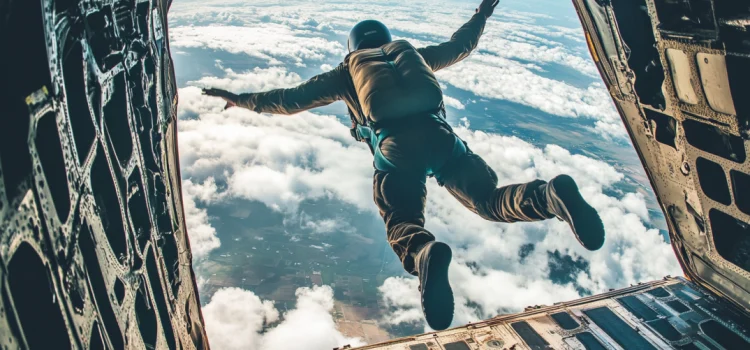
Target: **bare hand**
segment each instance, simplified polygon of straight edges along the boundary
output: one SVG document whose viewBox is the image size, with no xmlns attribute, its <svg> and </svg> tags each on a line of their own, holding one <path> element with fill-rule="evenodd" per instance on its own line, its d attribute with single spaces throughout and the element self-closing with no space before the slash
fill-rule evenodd
<svg viewBox="0 0 750 350">
<path fill-rule="evenodd" d="M 227 109 L 236 106 L 238 98 L 238 95 L 222 89 L 210 88 L 204 88 L 202 92 L 204 95 L 211 96 L 219 97 L 226 101 L 227 103 L 224 108 Z"/>
<path fill-rule="evenodd" d="M 484 14 L 486 18 L 488 18 L 492 15 L 495 8 L 498 4 L 500 0 L 483 0 L 482 2 L 476 10 L 476 13 L 480 13 Z"/>
</svg>

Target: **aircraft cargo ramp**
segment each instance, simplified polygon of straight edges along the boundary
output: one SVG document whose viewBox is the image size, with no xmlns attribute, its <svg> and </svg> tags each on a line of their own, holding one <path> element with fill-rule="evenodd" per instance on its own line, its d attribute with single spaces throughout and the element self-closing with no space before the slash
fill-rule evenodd
<svg viewBox="0 0 750 350">
<path fill-rule="evenodd" d="M 439 332 L 397 339 L 380 344 L 361 347 L 356 349 L 401 350 L 437 350 L 512 349 L 516 350 L 575 349 L 597 350 L 612 349 L 744 349 L 750 347 L 750 335 L 747 320 L 727 305 L 701 291 L 699 287 L 682 278 L 671 278 L 637 285 L 551 306 L 532 306 L 522 313 L 500 316 L 487 320 Z"/>
</svg>

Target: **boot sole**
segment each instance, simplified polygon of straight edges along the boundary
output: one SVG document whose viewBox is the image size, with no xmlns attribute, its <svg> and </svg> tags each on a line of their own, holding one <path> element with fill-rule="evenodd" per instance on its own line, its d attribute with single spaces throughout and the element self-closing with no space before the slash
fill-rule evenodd
<svg viewBox="0 0 750 350">
<path fill-rule="evenodd" d="M 562 175 L 555 178 L 554 183 L 555 192 L 563 203 L 569 215 L 571 220 L 570 224 L 579 242 L 586 248 L 591 251 L 598 250 L 603 245 L 605 233 L 603 224 L 596 210 L 587 203 L 580 193 L 575 181 L 569 176 Z"/>
<path fill-rule="evenodd" d="M 423 283 L 421 287 L 421 294 L 422 308 L 429 326 L 435 330 L 442 330 L 448 328 L 452 322 L 454 310 L 454 299 L 448 276 L 448 269 L 453 256 L 450 247 L 444 243 L 436 242 L 431 246 L 425 264 L 419 268 L 427 273 L 422 276 Z"/>
</svg>

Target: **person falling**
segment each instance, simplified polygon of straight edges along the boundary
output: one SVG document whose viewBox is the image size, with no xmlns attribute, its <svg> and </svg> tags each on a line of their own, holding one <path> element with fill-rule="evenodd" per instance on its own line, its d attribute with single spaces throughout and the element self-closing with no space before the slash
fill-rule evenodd
<svg viewBox="0 0 750 350">
<path fill-rule="evenodd" d="M 450 326 L 454 311 L 454 300 L 448 277 L 448 270 L 452 255 L 450 246 L 438 241 L 425 227 L 426 178 L 433 177 L 464 206 L 484 219 L 497 222 L 538 221 L 557 217 L 569 224 L 577 240 L 588 250 L 597 250 L 603 245 L 605 232 L 600 216 L 582 197 L 574 180 L 569 175 L 560 175 L 547 182 L 540 180 L 499 187 L 496 173 L 457 136 L 446 121 L 442 91 L 433 73 L 457 63 L 469 55 L 476 47 L 487 20 L 493 12 L 499 0 L 483 0 L 470 20 L 454 33 L 450 40 L 438 45 L 416 48 L 404 40 L 393 41 L 386 26 L 375 20 L 362 21 L 352 28 L 348 41 L 349 53 L 341 64 L 333 70 L 316 76 L 296 87 L 255 93 L 235 94 L 221 89 L 205 88 L 203 94 L 223 98 L 227 103 L 226 108 L 237 106 L 257 112 L 289 115 L 342 100 L 346 103 L 352 122 L 351 134 L 358 141 L 366 142 L 374 156 L 374 200 L 384 221 L 389 243 L 407 272 L 419 277 L 422 310 L 431 329 L 442 330 Z"/>
</svg>

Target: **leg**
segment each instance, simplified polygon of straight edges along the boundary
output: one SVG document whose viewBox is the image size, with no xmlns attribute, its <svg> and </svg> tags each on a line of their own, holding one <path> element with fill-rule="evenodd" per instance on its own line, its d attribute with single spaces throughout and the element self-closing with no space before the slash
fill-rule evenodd
<svg viewBox="0 0 750 350">
<path fill-rule="evenodd" d="M 424 228 L 424 209 L 426 198 L 426 188 L 423 179 L 418 176 L 405 173 L 388 173 L 375 170 L 373 194 L 375 202 L 384 220 L 389 243 L 401 261 L 405 270 L 412 275 L 417 275 L 412 253 L 416 253 L 416 249 L 428 242 L 435 240 L 434 236 Z"/>
<path fill-rule="evenodd" d="M 568 223 L 577 240 L 588 250 L 597 250 L 603 245 L 605 237 L 604 226 L 596 210 L 583 199 L 574 180 L 568 175 L 557 176 L 548 183 L 541 180 L 535 180 L 525 184 L 516 184 L 497 188 L 497 177 L 494 171 L 477 155 L 470 152 L 456 160 L 440 174 L 439 179 L 453 196 L 469 209 L 487 220 L 502 222 L 537 221 L 557 217 Z"/>
<path fill-rule="evenodd" d="M 426 196 L 426 164 L 431 162 L 430 156 L 435 153 L 440 154 L 443 149 L 450 150 L 454 139 L 449 131 L 443 128 L 434 127 L 411 129 L 407 132 L 393 134 L 382 142 L 380 148 L 384 156 L 395 165 L 398 170 L 387 172 L 376 171 L 374 178 L 374 194 L 376 203 L 385 222 L 389 243 L 402 262 L 404 269 L 408 272 L 419 277 L 422 310 L 429 326 L 437 330 L 447 329 L 452 322 L 454 310 L 454 299 L 448 276 L 449 267 L 452 257 L 451 249 L 445 243 L 435 242 L 434 236 L 424 229 L 424 211 Z"/>
<path fill-rule="evenodd" d="M 546 188 L 546 181 L 536 180 L 523 184 L 515 184 L 497 188 L 497 175 L 484 161 L 481 157 L 469 151 L 466 155 L 456 159 L 439 174 L 438 179 L 455 198 L 470 210 L 487 220 L 501 222 L 537 221 L 556 217 L 547 210 Z"/>
<path fill-rule="evenodd" d="M 402 172 L 387 172 L 376 171 L 374 178 L 374 191 L 375 201 L 385 222 L 389 243 L 402 262 L 404 269 L 411 274 L 419 276 L 422 311 L 428 324 L 434 329 L 440 330 L 448 328 L 453 320 L 454 306 L 453 294 L 448 277 L 448 271 L 452 256 L 450 248 L 445 243 L 435 242 L 434 236 L 424 229 L 424 208 L 426 197 L 425 175 L 417 176 Z"/>
</svg>

